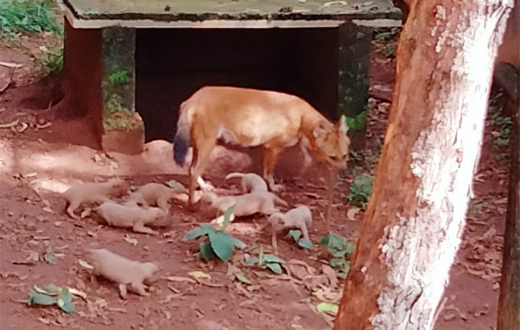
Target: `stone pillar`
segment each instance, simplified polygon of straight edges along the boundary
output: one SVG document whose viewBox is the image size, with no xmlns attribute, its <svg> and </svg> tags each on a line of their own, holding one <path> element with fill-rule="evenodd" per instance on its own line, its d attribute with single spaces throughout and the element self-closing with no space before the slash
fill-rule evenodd
<svg viewBox="0 0 520 330">
<path fill-rule="evenodd" d="M 350 130 L 349 134 L 352 140 L 352 150 L 359 150 L 364 148 L 365 140 L 365 129 L 367 102 L 370 81 L 369 70 L 370 64 L 371 44 L 373 33 L 373 29 L 369 27 L 360 26 L 348 21 L 339 27 L 339 34 L 338 49 L 339 53 L 338 70 L 338 109 L 340 114 L 345 114 L 354 125 Z"/>
<path fill-rule="evenodd" d="M 103 65 L 102 90 L 103 109 L 102 113 L 103 121 L 103 129 L 102 146 L 105 151 L 114 151 L 131 154 L 140 153 L 144 148 L 144 124 L 140 116 L 135 110 L 135 59 L 136 33 L 135 29 L 114 27 L 102 29 L 102 51 Z"/>
</svg>

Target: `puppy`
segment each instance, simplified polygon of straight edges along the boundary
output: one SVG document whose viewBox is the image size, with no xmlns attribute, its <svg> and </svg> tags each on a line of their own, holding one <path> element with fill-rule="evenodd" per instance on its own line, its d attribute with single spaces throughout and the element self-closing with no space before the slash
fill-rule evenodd
<svg viewBox="0 0 520 330">
<path fill-rule="evenodd" d="M 258 213 L 270 215 L 279 211 L 275 206 L 275 202 L 282 205 L 287 206 L 286 202 L 271 192 L 257 192 L 234 196 L 218 196 L 212 192 L 206 192 L 202 197 L 203 201 L 210 204 L 211 207 L 223 212 L 230 207 L 234 205 L 234 209 L 229 221 L 232 221 L 237 217 L 242 217 L 252 215 Z M 223 215 L 222 215 L 211 221 L 214 223 L 221 225 L 224 220 Z"/>
<path fill-rule="evenodd" d="M 267 192 L 268 188 L 266 183 L 263 178 L 258 175 L 254 173 L 242 173 L 234 172 L 236 173 L 231 173 L 226 176 L 225 179 L 226 180 L 233 178 L 241 178 L 241 183 L 244 193 L 259 192 Z"/>
<path fill-rule="evenodd" d="M 138 262 L 124 257 L 105 249 L 93 249 L 88 251 L 91 259 L 93 268 L 92 275 L 97 276 L 102 276 L 109 280 L 113 281 L 119 284 L 119 291 L 121 298 L 126 299 L 127 295 L 127 286 L 129 285 L 131 290 L 136 293 L 143 296 L 148 296 L 151 294 L 145 291 L 146 286 L 143 282 L 150 282 L 154 274 L 159 270 L 159 266 L 152 262 Z"/>
<path fill-rule="evenodd" d="M 107 181 L 101 183 L 93 182 L 89 182 L 72 185 L 69 189 L 65 191 L 62 195 L 67 201 L 69 205 L 66 211 L 69 216 L 75 219 L 80 219 L 80 217 L 74 214 L 74 211 L 84 203 L 102 203 L 110 200 L 108 196 L 110 195 L 112 189 L 125 183 L 124 179 L 118 178 L 112 178 Z"/>
<path fill-rule="evenodd" d="M 162 218 L 166 217 L 167 213 L 160 208 L 152 207 L 145 209 L 139 206 L 132 201 L 123 204 L 119 204 L 112 201 L 106 201 L 96 208 L 95 209 L 99 216 L 105 220 L 108 225 L 116 227 L 127 228 L 131 228 L 135 232 L 156 235 L 159 233 L 147 227 L 146 225 L 154 226 Z"/>
<path fill-rule="evenodd" d="M 309 240 L 308 228 L 312 225 L 312 214 L 309 208 L 305 205 L 301 205 L 297 207 L 290 210 L 285 213 L 279 213 L 279 212 L 271 214 L 268 219 L 268 222 L 271 226 L 273 235 L 275 235 L 281 231 L 293 229 L 299 229 L 302 233 L 303 238 Z"/>
<path fill-rule="evenodd" d="M 150 206 L 157 206 L 163 210 L 164 212 L 169 213 L 169 200 L 173 198 L 178 198 L 180 193 L 180 192 L 184 190 L 178 190 L 170 188 L 162 184 L 156 183 L 149 183 L 142 186 L 134 192 L 129 195 L 127 201 L 134 201 L 138 204 L 146 208 Z"/>
</svg>

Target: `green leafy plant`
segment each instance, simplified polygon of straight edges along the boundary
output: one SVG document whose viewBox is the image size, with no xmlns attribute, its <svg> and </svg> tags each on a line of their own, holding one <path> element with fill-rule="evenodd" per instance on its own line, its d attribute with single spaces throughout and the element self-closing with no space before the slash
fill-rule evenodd
<svg viewBox="0 0 520 330">
<path fill-rule="evenodd" d="M 390 42 L 384 46 L 379 50 L 378 49 L 378 53 L 382 54 L 384 57 L 389 58 L 395 58 L 396 54 L 397 44 L 396 42 Z"/>
<path fill-rule="evenodd" d="M 0 35 L 12 39 L 17 39 L 21 33 L 36 33 L 44 31 L 50 31 L 60 36 L 64 33 L 61 25 L 57 24 L 54 17 L 55 13 L 53 6 L 52 0 L 2 0 L 0 3 Z"/>
<path fill-rule="evenodd" d="M 129 72 L 126 70 L 120 70 L 113 73 L 108 76 L 108 81 L 113 84 L 127 84 L 129 81 Z"/>
<path fill-rule="evenodd" d="M 508 145 L 512 132 L 512 120 L 510 116 L 504 115 L 504 111 L 503 107 L 504 101 L 504 94 L 500 91 L 493 91 L 491 96 L 490 96 L 488 109 L 489 113 L 489 118 L 495 128 L 492 134 L 494 138 L 494 146 L 497 147 L 504 146 Z"/>
<path fill-rule="evenodd" d="M 44 56 L 38 59 L 37 61 L 39 68 L 38 74 L 41 76 L 53 75 L 59 73 L 63 68 L 63 47 L 58 48 L 60 49 L 54 50 L 47 50 Z"/>
<path fill-rule="evenodd" d="M 349 269 L 349 261 L 347 260 L 354 251 L 355 245 L 351 243 L 344 237 L 335 233 L 331 232 L 326 236 L 322 237 L 319 241 L 321 245 L 327 246 L 327 251 L 332 257 L 329 262 L 330 266 L 335 269 L 339 277 L 345 279 L 348 273 Z"/>
<path fill-rule="evenodd" d="M 363 160 L 362 155 L 360 152 L 354 150 L 350 150 L 350 160 L 354 162 L 361 162 Z"/>
<path fill-rule="evenodd" d="M 468 205 L 468 212 L 467 210 L 468 215 L 473 216 L 475 216 L 481 213 L 482 213 L 484 208 L 488 208 L 488 204 L 485 202 L 478 202 L 470 201 Z"/>
<path fill-rule="evenodd" d="M 391 58 L 395 57 L 396 53 L 397 41 L 399 37 L 400 28 L 395 27 L 390 29 L 386 28 L 376 29 L 374 35 L 373 42 L 375 46 L 376 52 L 386 57 L 387 58 Z"/>
<path fill-rule="evenodd" d="M 297 243 L 300 247 L 311 250 L 313 247 L 313 245 L 311 241 L 307 239 L 303 238 L 301 238 L 302 234 L 303 233 L 299 230 L 290 230 L 289 233 L 290 235 L 293 239 L 295 243 Z"/>
<path fill-rule="evenodd" d="M 394 27 L 389 29 L 387 28 L 375 29 L 374 33 L 374 37 L 373 39 L 377 41 L 388 41 L 397 38 L 400 32 L 400 28 L 396 27 Z"/>
<path fill-rule="evenodd" d="M 350 193 L 343 197 L 348 200 L 351 204 L 358 207 L 363 210 L 365 210 L 370 196 L 373 182 L 374 178 L 368 175 L 357 175 L 354 180 L 350 187 Z"/>
<path fill-rule="evenodd" d="M 512 121 L 510 117 L 506 117 L 496 116 L 498 117 L 494 118 L 494 122 L 498 127 L 498 134 L 494 134 L 495 136 L 494 145 L 497 146 L 504 146 L 509 144 L 509 142 L 512 132 Z"/>
<path fill-rule="evenodd" d="M 29 306 L 40 305 L 53 305 L 55 304 L 64 311 L 68 313 L 73 313 L 75 309 L 72 300 L 72 295 L 71 290 L 67 287 L 58 287 L 52 284 L 46 284 L 43 289 L 35 285 L 33 290 L 29 291 L 29 298 L 27 302 Z"/>
<path fill-rule="evenodd" d="M 366 124 L 366 118 L 367 112 L 368 111 L 364 110 L 354 117 L 345 117 L 345 122 L 349 130 L 358 131 L 360 131 L 364 129 Z"/>
<path fill-rule="evenodd" d="M 234 247 L 241 248 L 246 246 L 243 242 L 231 236 L 225 231 L 229 223 L 231 215 L 235 206 L 230 206 L 224 213 L 224 222 L 221 230 L 217 230 L 209 224 L 202 223 L 199 228 L 192 229 L 185 234 L 182 240 L 184 241 L 196 239 L 205 235 L 206 239 L 200 243 L 200 254 L 203 259 L 207 261 L 215 257 L 215 256 L 224 262 L 230 261 Z"/>
<path fill-rule="evenodd" d="M 264 269 L 269 268 L 274 274 L 281 274 L 282 272 L 281 264 L 285 262 L 283 260 L 271 254 L 264 254 L 263 250 L 263 246 L 260 246 L 259 254 L 258 257 L 250 257 L 246 256 L 246 260 L 245 261 L 246 265 L 251 265 L 256 264 L 259 268 Z"/>
<path fill-rule="evenodd" d="M 47 246 L 46 248 L 46 252 L 43 256 L 45 261 L 48 263 L 53 265 L 57 263 L 57 257 L 54 255 L 53 250 L 50 246 Z"/>
</svg>

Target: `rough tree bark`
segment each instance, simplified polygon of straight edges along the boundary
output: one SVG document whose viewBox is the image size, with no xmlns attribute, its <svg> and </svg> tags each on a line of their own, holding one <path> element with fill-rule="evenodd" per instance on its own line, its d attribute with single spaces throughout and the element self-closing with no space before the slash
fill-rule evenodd
<svg viewBox="0 0 520 330">
<path fill-rule="evenodd" d="M 459 246 L 474 172 L 478 162 L 495 56 L 512 4 L 512 0 L 422 0 L 413 2 L 397 48 L 396 85 L 381 159 L 379 163 L 372 193 L 362 226 L 334 326 L 335 330 L 366 329 L 431 329 L 434 323 L 434 315 L 448 279 L 449 271 Z"/>
</svg>

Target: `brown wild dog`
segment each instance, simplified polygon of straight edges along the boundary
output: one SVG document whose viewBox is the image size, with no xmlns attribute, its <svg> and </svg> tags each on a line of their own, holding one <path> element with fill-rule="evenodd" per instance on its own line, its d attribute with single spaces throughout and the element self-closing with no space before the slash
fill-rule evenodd
<svg viewBox="0 0 520 330">
<path fill-rule="evenodd" d="M 226 143 L 246 147 L 264 146 L 263 176 L 272 191 L 279 191 L 283 186 L 274 182 L 273 174 L 278 157 L 283 150 L 299 143 L 304 157 L 304 169 L 312 163 L 311 155 L 319 162 L 340 169 L 345 168 L 348 160 L 350 143 L 344 116 L 340 117 L 337 123 L 333 124 L 307 102 L 296 96 L 272 91 L 233 87 L 206 86 L 201 88 L 180 105 L 176 134 L 173 141 L 174 161 L 180 166 L 184 166 L 186 156 L 191 146 L 193 155 L 189 170 L 189 204 L 193 205 L 195 191 L 197 183 L 203 190 L 211 187 L 203 181 L 201 176 L 209 163 L 211 153 L 220 138 Z"/>
</svg>

